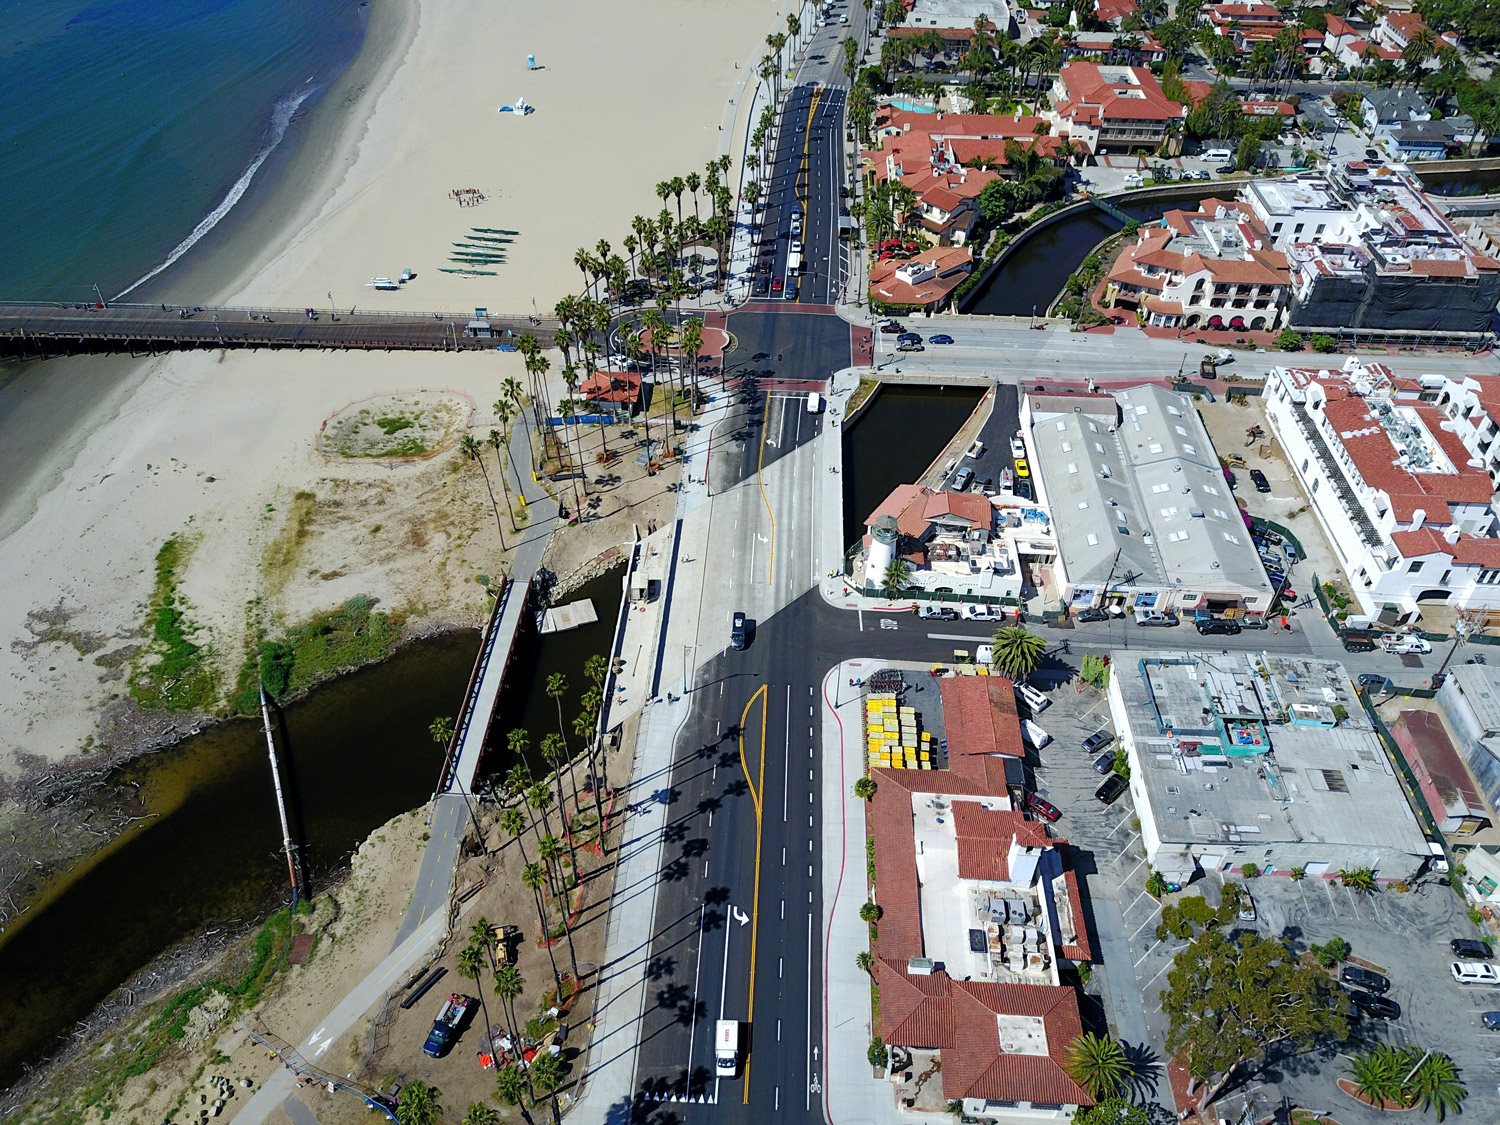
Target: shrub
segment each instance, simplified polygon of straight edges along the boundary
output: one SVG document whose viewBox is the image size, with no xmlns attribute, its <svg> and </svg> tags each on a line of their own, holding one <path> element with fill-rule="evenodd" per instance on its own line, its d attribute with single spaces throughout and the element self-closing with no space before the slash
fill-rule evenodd
<svg viewBox="0 0 1500 1125">
<path fill-rule="evenodd" d="M 1350 944 L 1340 936 L 1335 936 L 1322 945 L 1312 944 L 1309 949 L 1319 964 L 1326 968 L 1331 968 L 1340 963 L 1347 960 L 1352 951 Z"/>
<path fill-rule="evenodd" d="M 889 1051 L 881 1038 L 877 1036 L 871 1040 L 867 1053 L 867 1059 L 872 1067 L 885 1068 L 889 1061 Z"/>
<path fill-rule="evenodd" d="M 1337 340 L 1332 336 L 1325 334 L 1316 334 L 1311 337 L 1310 343 L 1314 351 L 1321 353 L 1328 353 L 1333 351 L 1337 346 Z"/>
<path fill-rule="evenodd" d="M 1145 885 L 1146 891 L 1154 897 L 1159 899 L 1166 891 L 1167 884 L 1164 877 L 1160 872 L 1153 870 L 1147 879 Z"/>
<path fill-rule="evenodd" d="M 1304 345 L 1303 337 L 1295 330 L 1289 327 L 1282 330 L 1277 338 L 1276 344 L 1279 349 L 1286 351 L 1300 351 Z"/>
<path fill-rule="evenodd" d="M 1241 873 L 1243 878 L 1255 878 L 1260 874 L 1260 870 L 1257 864 L 1253 862 L 1247 862 L 1242 866 Z"/>
<path fill-rule="evenodd" d="M 1290 873 L 1290 877 L 1293 882 L 1301 882 L 1306 876 L 1306 871 L 1305 866 L 1296 866 L 1291 869 Z"/>
</svg>

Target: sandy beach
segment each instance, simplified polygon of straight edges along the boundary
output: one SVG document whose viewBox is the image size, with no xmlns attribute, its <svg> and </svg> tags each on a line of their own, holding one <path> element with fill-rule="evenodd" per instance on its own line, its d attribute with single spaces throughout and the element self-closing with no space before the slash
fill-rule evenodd
<svg viewBox="0 0 1500 1125">
<path fill-rule="evenodd" d="M 222 683 L 232 682 L 253 624 L 293 623 L 363 593 L 416 622 L 472 621 L 486 606 L 475 576 L 495 568 L 498 544 L 483 485 L 452 449 L 426 460 L 391 464 L 333 458 L 316 446 L 323 420 L 355 401 L 427 390 L 471 404 L 473 430 L 488 433 L 501 380 L 524 375 L 517 355 L 185 353 L 149 359 L 85 358 L 34 366 L 0 389 L 0 437 L 9 475 L 0 512 L 0 627 L 10 639 L 0 657 L 0 779 L 91 747 L 102 706 L 127 692 L 122 663 L 139 644 L 159 548 L 174 535 L 193 545 L 178 588 L 196 641 L 210 647 Z M 208 303 L 325 306 L 447 310 L 545 311 L 580 281 L 572 253 L 605 237 L 618 247 L 634 214 L 658 212 L 657 181 L 697 169 L 720 151 L 728 101 L 781 16 L 775 0 L 656 0 L 643 4 L 377 0 L 367 57 L 308 132 L 309 158 L 298 161 L 264 216 L 246 223 L 213 260 L 168 282 L 168 290 Z M 474 226 L 519 231 L 495 277 L 469 278 L 440 273 L 452 246 Z M 402 292 L 376 292 L 364 283 L 408 268 L 419 275 Z M 460 207 L 448 193 L 472 186 L 488 197 L 480 206 Z M 496 111 L 520 96 L 538 108 L 525 117 Z M 294 554 L 270 549 L 291 538 Z"/>
</svg>

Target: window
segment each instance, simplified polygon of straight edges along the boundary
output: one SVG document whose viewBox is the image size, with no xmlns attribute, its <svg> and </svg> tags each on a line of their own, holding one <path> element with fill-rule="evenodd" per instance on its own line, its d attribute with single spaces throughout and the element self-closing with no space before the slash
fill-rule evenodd
<svg viewBox="0 0 1500 1125">
<path fill-rule="evenodd" d="M 1096 534 L 1090 533 L 1086 537 L 1088 545 L 1098 545 L 1099 540 Z"/>
<path fill-rule="evenodd" d="M 1096 424 L 1092 421 L 1088 423 L 1088 427 L 1090 431 L 1094 433 L 1099 433 L 1098 428 Z"/>
<path fill-rule="evenodd" d="M 1424 565 L 1423 561 L 1418 560 L 1410 563 L 1408 567 L 1408 573 L 1415 573 L 1421 570 Z"/>
<path fill-rule="evenodd" d="M 1272 232 L 1273 236 L 1278 235 L 1281 231 L 1283 227 L 1283 223 L 1278 223 L 1275 224 Z"/>
<path fill-rule="evenodd" d="M 1178 511 L 1177 507 L 1173 506 L 1171 507 L 1164 507 L 1160 509 L 1161 516 L 1165 518 L 1171 518 L 1175 517 Z"/>
<path fill-rule="evenodd" d="M 1170 541 L 1177 542 L 1186 541 L 1189 537 L 1189 533 L 1185 530 L 1177 530 L 1169 533 L 1168 538 Z"/>
<path fill-rule="evenodd" d="M 1190 455 L 1196 455 L 1198 451 L 1196 446 L 1190 443 L 1184 443 L 1183 449 Z"/>
<path fill-rule="evenodd" d="M 1204 484 L 1204 490 L 1210 494 L 1216 496 L 1220 494 L 1219 489 L 1213 484 Z"/>
<path fill-rule="evenodd" d="M 1305 473 L 1308 468 L 1309 464 L 1309 459 L 1304 459 L 1301 466 L 1301 472 Z"/>
<path fill-rule="evenodd" d="M 1070 474 L 1078 474 L 1078 467 L 1077 463 L 1068 463 L 1067 469 Z"/>
<path fill-rule="evenodd" d="M 1314 494 L 1318 491 L 1320 483 L 1320 478 L 1313 480 L 1311 490 Z"/>
<path fill-rule="evenodd" d="M 1215 507 L 1213 510 L 1214 514 L 1219 518 L 1224 519 L 1229 519 L 1228 515 L 1226 511 L 1220 508 Z"/>
<path fill-rule="evenodd" d="M 1153 485 L 1152 489 L 1153 493 L 1164 493 L 1170 491 L 1171 486 L 1165 482 Z"/>
<path fill-rule="evenodd" d="M 1139 405 L 1135 407 L 1135 411 L 1138 416 L 1143 416 L 1149 414 L 1149 409 L 1147 405 Z"/>
<path fill-rule="evenodd" d="M 1302 234 L 1304 228 L 1304 224 L 1298 223 L 1295 227 L 1293 231 L 1293 235 L 1296 236 Z"/>
<path fill-rule="evenodd" d="M 1181 417 L 1182 415 L 1178 409 L 1170 405 L 1167 408 L 1170 414 L 1176 417 Z"/>
<path fill-rule="evenodd" d="M 1096 450 L 1099 454 L 1103 454 L 1105 451 L 1103 445 L 1095 441 L 1094 446 Z"/>
<path fill-rule="evenodd" d="M 1163 446 L 1159 443 L 1151 443 L 1148 447 L 1148 451 L 1154 454 L 1159 454 L 1163 452 Z"/>
<path fill-rule="evenodd" d="M 1323 234 L 1326 228 L 1326 223 L 1321 223 L 1316 226 L 1314 233 L 1315 237 L 1320 236 Z"/>
<path fill-rule="evenodd" d="M 1084 510 L 1088 509 L 1089 505 L 1088 501 L 1080 501 L 1078 504 L 1078 510 Z"/>
<path fill-rule="evenodd" d="M 1237 536 L 1227 532 L 1221 534 L 1223 534 L 1224 541 L 1237 545 L 1241 542 Z"/>
</svg>

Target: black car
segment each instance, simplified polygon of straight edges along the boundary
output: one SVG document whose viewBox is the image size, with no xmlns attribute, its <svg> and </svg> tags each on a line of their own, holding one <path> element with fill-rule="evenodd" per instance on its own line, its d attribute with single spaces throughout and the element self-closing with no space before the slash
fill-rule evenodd
<svg viewBox="0 0 1500 1125">
<path fill-rule="evenodd" d="M 1357 677 L 1357 682 L 1360 687 L 1366 687 L 1383 692 L 1391 689 L 1393 685 L 1386 675 L 1375 673 L 1362 673 Z"/>
<path fill-rule="evenodd" d="M 1229 489 L 1232 491 L 1237 489 L 1237 479 L 1234 473 L 1230 470 L 1226 468 L 1224 473 Z"/>
<path fill-rule="evenodd" d="M 1095 622 L 1108 620 L 1109 615 L 1106 610 L 1098 607 L 1091 607 L 1080 611 L 1074 615 L 1074 621 L 1082 623 Z"/>
<path fill-rule="evenodd" d="M 1033 491 L 1029 482 L 1025 480 L 1016 480 L 1014 487 L 1014 495 L 1022 499 L 1029 500 L 1033 499 Z"/>
<path fill-rule="evenodd" d="M 1084 750 L 1091 753 L 1101 750 L 1114 741 L 1114 737 L 1109 731 L 1101 730 L 1085 739 L 1082 745 Z"/>
<path fill-rule="evenodd" d="M 1376 994 L 1383 994 L 1390 989 L 1390 980 L 1379 973 L 1356 966 L 1344 965 L 1341 969 L 1339 978 L 1342 983 L 1350 984 Z"/>
<path fill-rule="evenodd" d="M 737 611 L 732 614 L 731 633 L 731 645 L 736 649 L 744 649 L 748 642 L 749 628 L 746 613 Z"/>
<path fill-rule="evenodd" d="M 1242 631 L 1240 624 L 1236 621 L 1220 618 L 1212 618 L 1196 621 L 1195 625 L 1200 635 L 1237 635 Z"/>
<path fill-rule="evenodd" d="M 1489 944 L 1475 939 L 1454 939 L 1450 941 L 1450 949 L 1454 956 L 1467 960 L 1480 960 L 1487 961 L 1493 959 L 1493 950 Z"/>
<path fill-rule="evenodd" d="M 1258 493 L 1267 493 L 1271 492 L 1271 487 L 1267 478 L 1261 470 L 1257 469 L 1250 469 L 1249 475 L 1255 488 Z"/>
<path fill-rule="evenodd" d="M 1356 989 L 1345 990 L 1356 1013 L 1374 1018 L 1389 1020 L 1399 1019 L 1401 1015 L 1400 1005 L 1395 1001 L 1383 996 L 1376 995 Z"/>
<path fill-rule="evenodd" d="M 1221 175 L 1225 175 L 1234 173 L 1239 170 L 1235 164 L 1227 164 L 1217 167 L 1216 172 Z"/>
<path fill-rule="evenodd" d="M 889 320 L 879 325 L 879 331 L 883 334 L 896 334 L 905 332 L 904 326 L 898 322 L 893 320 Z"/>
<path fill-rule="evenodd" d="M 921 343 L 923 339 L 920 333 L 907 331 L 900 333 L 897 337 L 898 344 L 908 342 Z"/>
<path fill-rule="evenodd" d="M 1095 790 L 1095 798 L 1107 806 L 1117 800 L 1128 788 L 1128 782 L 1117 775 L 1111 775 Z"/>
<path fill-rule="evenodd" d="M 757 276 L 753 283 L 752 290 L 754 296 L 764 296 L 768 294 L 769 288 L 769 278 L 762 276 Z"/>
<path fill-rule="evenodd" d="M 1378 161 L 1381 159 L 1380 153 L 1375 148 L 1365 148 L 1365 156 L 1367 160 Z"/>
<path fill-rule="evenodd" d="M 1116 757 L 1114 751 L 1107 751 L 1101 754 L 1094 760 L 1093 765 L 1094 772 L 1100 775 L 1105 775 L 1110 774 L 1113 768 Z"/>
<path fill-rule="evenodd" d="M 1500 1011 L 1489 1011 L 1482 1014 L 1481 1021 L 1484 1028 L 1490 1030 L 1500 1030 Z"/>
</svg>

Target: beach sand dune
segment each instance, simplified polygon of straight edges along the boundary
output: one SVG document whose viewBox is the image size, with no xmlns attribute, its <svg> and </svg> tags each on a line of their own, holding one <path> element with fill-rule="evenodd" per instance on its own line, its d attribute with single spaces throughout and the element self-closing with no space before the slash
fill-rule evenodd
<svg viewBox="0 0 1500 1125">
<path fill-rule="evenodd" d="M 9 639 L 0 656 L 0 778 L 86 747 L 102 704 L 128 691 L 122 661 L 141 636 L 159 548 L 175 534 L 195 544 L 179 585 L 188 616 L 228 678 L 239 667 L 249 621 L 298 621 L 360 592 L 429 621 L 472 620 L 486 605 L 474 577 L 495 565 L 495 526 L 480 480 L 451 452 L 407 466 L 328 461 L 315 447 L 322 420 L 356 399 L 422 388 L 468 396 L 478 433 L 488 433 L 502 378 L 525 375 L 516 355 L 490 354 L 179 353 L 147 361 L 109 400 L 86 405 L 64 387 L 70 367 L 110 360 L 57 361 L 26 379 L 39 396 L 25 408 L 0 412 L 0 443 L 9 427 L 51 415 L 57 434 L 50 453 L 31 464 L 0 510 L 0 627 Z M 378 87 L 347 93 L 348 122 L 319 175 L 308 178 L 294 229 L 253 255 L 221 296 L 239 303 L 339 306 L 530 312 L 534 297 L 542 313 L 579 282 L 572 252 L 607 237 L 618 249 L 634 214 L 658 212 L 657 181 L 697 170 L 720 152 L 727 103 L 780 17 L 778 3 L 713 0 L 464 2 L 419 0 L 401 30 Z M 439 272 L 454 242 L 476 226 L 520 231 L 493 278 L 467 279 Z M 292 562 L 273 562 L 301 494 L 308 523 Z M 363 283 L 410 267 L 420 276 L 400 293 L 376 293 Z M 448 192 L 472 186 L 490 197 L 480 206 L 459 207 Z M 526 118 L 496 111 L 519 96 L 538 108 Z M 230 277 L 221 261 L 208 274 Z M 545 69 L 527 70 L 528 52 Z"/>
</svg>

